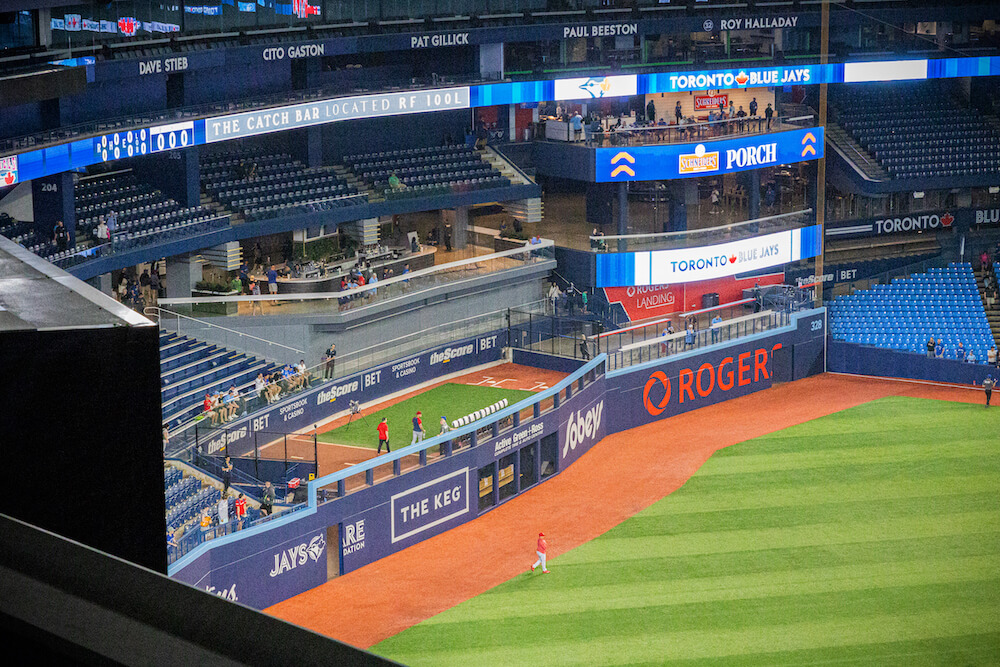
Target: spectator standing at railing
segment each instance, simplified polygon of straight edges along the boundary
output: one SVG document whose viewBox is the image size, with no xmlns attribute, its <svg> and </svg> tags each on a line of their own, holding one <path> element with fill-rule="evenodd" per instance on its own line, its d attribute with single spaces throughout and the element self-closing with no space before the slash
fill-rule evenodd
<svg viewBox="0 0 1000 667">
<path fill-rule="evenodd" d="M 273 505 L 275 501 L 275 491 L 270 481 L 266 481 L 263 490 L 262 495 L 261 508 L 260 506 L 262 516 L 267 516 L 271 514 L 273 509 Z"/>
<path fill-rule="evenodd" d="M 238 528 L 243 528 L 243 521 L 247 514 L 247 503 L 243 493 L 240 493 L 234 504 L 234 510 L 235 518 L 239 520 Z"/>
<path fill-rule="evenodd" d="M 222 493 L 219 501 L 217 505 L 218 517 L 220 527 L 225 527 L 229 520 L 229 508 L 228 499 L 225 493 Z"/>
<path fill-rule="evenodd" d="M 757 116 L 758 104 L 754 96 L 749 104 L 749 114 L 752 118 Z"/>
<path fill-rule="evenodd" d="M 223 465 L 221 469 L 222 473 L 223 491 L 224 495 L 230 487 L 233 465 L 229 456 L 226 456 Z"/>
<path fill-rule="evenodd" d="M 94 233 L 99 244 L 102 244 L 110 242 L 110 231 L 104 219 L 102 217 Z"/>
<path fill-rule="evenodd" d="M 325 365 L 324 375 L 324 379 L 333 379 L 335 372 L 336 348 L 335 344 L 331 343 L 331 346 L 325 351 L 323 360 Z"/>
<path fill-rule="evenodd" d="M 653 99 L 650 99 L 646 107 L 646 115 L 648 123 L 653 123 L 656 118 L 656 108 Z"/>
<path fill-rule="evenodd" d="M 560 295 L 560 291 L 556 283 L 552 282 L 548 291 L 547 296 L 549 302 L 551 306 L 552 312 L 554 314 L 556 314 L 556 307 L 558 299 Z"/>
<path fill-rule="evenodd" d="M 683 117 L 683 114 L 681 106 L 681 102 L 678 100 L 676 103 L 674 111 L 675 119 L 677 125 L 680 125 Z"/>
<path fill-rule="evenodd" d="M 688 321 L 685 333 L 685 346 L 690 347 L 694 345 L 696 341 L 696 334 L 693 322 Z"/>
<path fill-rule="evenodd" d="M 745 119 L 747 115 L 742 106 L 742 104 L 736 114 L 738 121 L 738 129 L 740 133 L 746 132 L 746 123 Z"/>
<path fill-rule="evenodd" d="M 976 364 L 978 361 L 974 349 L 970 349 L 966 358 L 967 363 Z"/>
<path fill-rule="evenodd" d="M 262 304 L 260 300 L 253 300 L 251 303 L 251 315 L 263 315 Z M 259 283 L 255 280 L 251 279 L 249 286 L 249 291 L 250 295 L 258 297 L 260 296 L 260 290 Z"/>
<path fill-rule="evenodd" d="M 766 129 L 769 130 L 771 129 L 772 118 L 774 113 L 771 103 L 768 103 L 764 111 L 764 115 L 766 120 Z"/>
<path fill-rule="evenodd" d="M 150 278 L 148 270 L 144 268 L 139 278 L 139 282 L 142 295 L 143 298 L 146 303 L 151 303 L 151 298 L 149 293 L 150 285 Z"/>
<path fill-rule="evenodd" d="M 932 336 L 928 341 L 926 345 L 927 357 L 930 358 L 935 358 L 935 352 L 936 344 L 935 340 Z"/>
<path fill-rule="evenodd" d="M 268 284 L 269 294 L 273 295 L 277 295 L 277 273 L 274 265 L 272 264 L 269 269 L 266 273 Z M 272 304 L 276 303 L 273 299 Z"/>
<path fill-rule="evenodd" d="M 964 347 L 964 343 L 960 341 L 957 346 L 954 352 L 954 359 L 961 361 L 965 361 L 967 355 Z"/>
<path fill-rule="evenodd" d="M 711 207 L 710 214 L 717 214 L 721 213 L 721 207 L 720 194 L 718 188 L 713 188 L 710 195 Z"/>
<path fill-rule="evenodd" d="M 158 272 L 154 265 L 150 273 L 150 302 L 146 305 L 156 305 L 158 302 L 159 291 L 161 286 L 160 279 Z"/>
<path fill-rule="evenodd" d="M 63 251 L 67 249 L 69 241 L 69 234 L 62 221 L 58 220 L 53 232 L 53 243 L 55 243 L 59 251 Z"/>
<path fill-rule="evenodd" d="M 944 349 L 943 340 L 940 338 L 938 338 L 935 347 L 935 358 L 939 359 L 944 357 Z"/>
<path fill-rule="evenodd" d="M 990 350 L 988 350 L 987 355 L 987 363 L 992 366 L 997 366 L 997 350 L 995 346 L 992 346 Z"/>
<path fill-rule="evenodd" d="M 117 232 L 118 217 L 116 210 L 111 210 L 107 216 L 107 226 L 109 231 L 112 236 Z"/>
<path fill-rule="evenodd" d="M 722 320 L 721 316 L 717 313 L 711 321 L 711 336 L 713 344 L 718 342 L 719 333 L 719 329 L 723 320 Z"/>
</svg>

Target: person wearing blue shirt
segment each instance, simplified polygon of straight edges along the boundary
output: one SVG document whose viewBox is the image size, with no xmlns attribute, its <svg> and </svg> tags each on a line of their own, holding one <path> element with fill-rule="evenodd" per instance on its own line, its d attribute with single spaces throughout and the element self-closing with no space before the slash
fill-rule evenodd
<svg viewBox="0 0 1000 667">
<path fill-rule="evenodd" d="M 954 358 L 957 360 L 964 361 L 966 357 L 966 353 L 963 342 L 959 342 L 955 350 L 954 354 Z"/>
<path fill-rule="evenodd" d="M 686 329 L 685 336 L 685 346 L 690 346 L 695 345 L 696 335 L 693 323 L 689 322 Z"/>
<path fill-rule="evenodd" d="M 723 321 L 720 315 L 716 314 L 716 315 L 711 321 L 711 332 L 712 340 L 713 344 L 717 342 L 719 333 L 718 328 Z"/>
<path fill-rule="evenodd" d="M 942 339 L 938 338 L 935 348 L 935 358 L 943 358 L 944 354 L 944 348 Z"/>
<path fill-rule="evenodd" d="M 268 283 L 269 293 L 273 295 L 277 294 L 277 273 L 274 265 L 271 265 L 269 270 L 266 273 Z"/>
<path fill-rule="evenodd" d="M 572 141 L 578 140 L 583 128 L 583 120 L 578 110 L 570 119 L 570 123 L 573 131 Z"/>
</svg>

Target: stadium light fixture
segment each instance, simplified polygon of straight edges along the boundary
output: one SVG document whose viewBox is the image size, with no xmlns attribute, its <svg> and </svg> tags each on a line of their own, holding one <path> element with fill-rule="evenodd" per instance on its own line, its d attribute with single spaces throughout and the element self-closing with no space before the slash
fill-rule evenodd
<svg viewBox="0 0 1000 667">
<path fill-rule="evenodd" d="M 913 197 L 916 199 L 920 199 L 924 198 L 925 193 L 922 191 L 917 191 L 913 192 Z"/>
<path fill-rule="evenodd" d="M 995 194 L 1000 193 L 1000 186 L 990 186 L 987 191 L 991 194 Z"/>
</svg>

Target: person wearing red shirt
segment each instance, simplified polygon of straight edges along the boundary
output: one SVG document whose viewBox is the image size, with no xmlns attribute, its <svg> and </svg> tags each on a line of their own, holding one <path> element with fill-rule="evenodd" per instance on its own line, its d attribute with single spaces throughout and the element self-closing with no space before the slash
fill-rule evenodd
<svg viewBox="0 0 1000 667">
<path fill-rule="evenodd" d="M 544 532 L 539 532 L 536 549 L 536 553 L 538 556 L 538 560 L 531 566 L 531 570 L 535 571 L 539 564 L 542 568 L 542 572 L 547 574 L 549 571 L 546 567 L 546 559 L 547 545 Z"/>
<path fill-rule="evenodd" d="M 236 518 L 240 520 L 240 527 L 242 527 L 242 522 L 247 513 L 247 503 L 243 494 L 241 493 L 235 502 L 234 507 L 234 513 Z"/>
<path fill-rule="evenodd" d="M 385 444 L 388 453 L 392 451 L 389 447 L 388 430 L 387 419 L 383 417 L 377 428 L 379 439 L 377 455 L 381 453 L 382 444 Z"/>
</svg>

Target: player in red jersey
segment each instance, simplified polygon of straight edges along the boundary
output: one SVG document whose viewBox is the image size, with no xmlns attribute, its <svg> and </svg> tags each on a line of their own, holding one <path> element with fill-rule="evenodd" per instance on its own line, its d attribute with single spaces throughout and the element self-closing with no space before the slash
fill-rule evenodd
<svg viewBox="0 0 1000 667">
<path fill-rule="evenodd" d="M 536 554 L 538 555 L 538 559 L 531 567 L 532 572 L 540 565 L 542 568 L 543 573 L 549 573 L 546 567 L 546 559 L 547 545 L 544 532 L 539 532 L 536 549 Z"/>
</svg>

